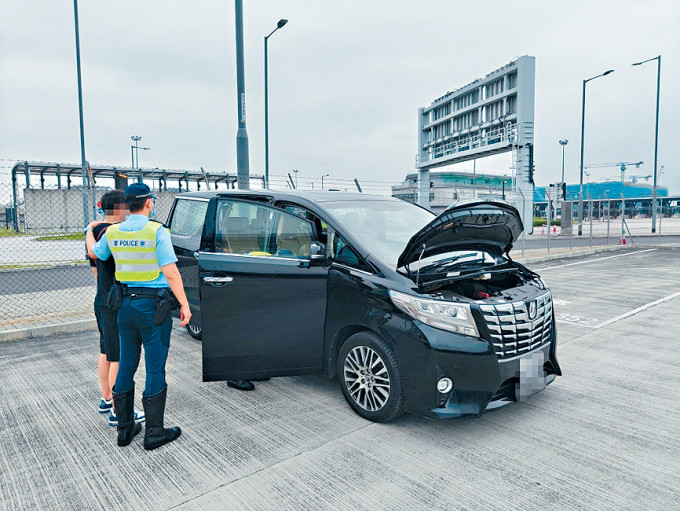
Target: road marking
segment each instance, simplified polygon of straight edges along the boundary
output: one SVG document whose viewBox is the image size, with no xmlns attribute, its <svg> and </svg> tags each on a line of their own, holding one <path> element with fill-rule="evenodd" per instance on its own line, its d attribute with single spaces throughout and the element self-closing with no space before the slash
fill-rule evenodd
<svg viewBox="0 0 680 511">
<path fill-rule="evenodd" d="M 670 300 L 676 297 L 680 296 L 680 291 L 675 293 L 667 296 L 653 302 L 651 302 L 621 315 L 606 321 L 594 327 L 595 329 L 599 329 L 638 313 L 659 304 Z"/>
<path fill-rule="evenodd" d="M 608 259 L 626 256 L 657 250 L 655 247 L 651 249 L 646 249 L 644 250 L 610 256 L 600 258 L 590 259 L 585 261 L 581 261 L 554 266 L 542 268 L 536 270 L 540 272 L 547 270 L 566 267 L 581 264 L 583 264 L 600 261 Z"/>
<path fill-rule="evenodd" d="M 593 328 L 596 328 L 597 324 L 599 320 L 597 318 L 593 318 L 570 314 L 562 313 L 556 316 L 556 321 L 571 324 Z"/>
<path fill-rule="evenodd" d="M 560 299 L 554 299 L 553 297 L 553 304 L 563 306 L 568 304 L 572 302 Z"/>
</svg>

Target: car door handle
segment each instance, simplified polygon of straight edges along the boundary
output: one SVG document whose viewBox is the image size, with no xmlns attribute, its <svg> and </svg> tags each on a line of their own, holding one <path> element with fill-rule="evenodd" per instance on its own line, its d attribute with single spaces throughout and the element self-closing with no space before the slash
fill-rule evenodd
<svg viewBox="0 0 680 511">
<path fill-rule="evenodd" d="M 223 276 L 207 276 L 203 278 L 204 283 L 217 286 L 221 286 L 232 283 L 234 279 L 233 277 Z"/>
</svg>

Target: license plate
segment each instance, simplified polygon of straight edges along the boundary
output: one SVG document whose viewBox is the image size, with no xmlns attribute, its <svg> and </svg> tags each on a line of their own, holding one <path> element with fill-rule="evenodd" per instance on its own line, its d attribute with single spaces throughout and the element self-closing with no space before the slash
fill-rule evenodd
<svg viewBox="0 0 680 511">
<path fill-rule="evenodd" d="M 516 399 L 520 402 L 526 401 L 528 397 L 544 389 L 545 387 L 545 376 L 543 366 L 544 366 L 545 356 L 543 350 L 539 350 L 523 356 L 519 361 L 520 362 L 519 375 L 519 382 L 516 386 Z"/>
</svg>

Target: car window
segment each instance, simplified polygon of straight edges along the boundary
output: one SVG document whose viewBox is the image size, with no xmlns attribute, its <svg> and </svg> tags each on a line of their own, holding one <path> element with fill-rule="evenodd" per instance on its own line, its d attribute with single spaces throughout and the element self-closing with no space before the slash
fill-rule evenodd
<svg viewBox="0 0 680 511">
<path fill-rule="evenodd" d="M 178 247 L 195 251 L 199 249 L 208 202 L 186 199 L 178 199 L 172 217 L 170 227 L 173 243 Z"/>
<path fill-rule="evenodd" d="M 327 223 L 312 212 L 301 206 L 294 204 L 284 204 L 279 205 L 284 208 L 283 209 L 292 214 L 308 220 L 314 224 L 318 241 L 326 246 L 328 237 L 327 235 L 328 227 Z"/>
<path fill-rule="evenodd" d="M 229 200 L 218 201 L 216 216 L 215 241 L 215 251 L 243 255 L 309 258 L 311 253 L 311 244 L 314 239 L 314 231 L 313 224 L 300 217 L 266 205 Z"/>
<path fill-rule="evenodd" d="M 364 271 L 371 271 L 368 266 L 352 247 L 349 246 L 345 240 L 334 231 L 331 231 L 330 236 L 330 256 L 333 261 Z"/>
</svg>

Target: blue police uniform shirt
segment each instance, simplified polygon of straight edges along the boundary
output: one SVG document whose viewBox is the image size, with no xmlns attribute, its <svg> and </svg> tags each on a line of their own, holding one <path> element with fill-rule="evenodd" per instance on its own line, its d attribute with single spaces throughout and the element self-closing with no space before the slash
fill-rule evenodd
<svg viewBox="0 0 680 511">
<path fill-rule="evenodd" d="M 156 232 L 156 254 L 159 266 L 161 266 L 174 263 L 178 261 L 174 251 L 169 231 L 166 227 L 162 226 Z M 134 214 L 130 214 L 125 221 L 119 224 L 120 231 L 140 231 L 150 220 L 144 215 Z M 132 282 L 120 281 L 124 284 L 135 287 L 166 288 L 170 286 L 161 270 L 160 275 L 152 281 Z M 94 244 L 93 251 L 99 260 L 106 260 L 112 255 L 107 240 L 107 233 L 105 232 L 101 239 Z"/>
</svg>

